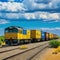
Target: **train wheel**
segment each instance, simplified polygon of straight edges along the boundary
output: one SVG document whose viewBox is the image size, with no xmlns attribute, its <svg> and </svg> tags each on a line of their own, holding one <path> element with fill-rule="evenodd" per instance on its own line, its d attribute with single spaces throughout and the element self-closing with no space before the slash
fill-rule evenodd
<svg viewBox="0 0 60 60">
<path fill-rule="evenodd" d="M 29 43 L 31 43 L 31 40 L 29 40 Z"/>
<path fill-rule="evenodd" d="M 40 42 L 40 39 L 37 39 L 37 42 Z"/>
</svg>

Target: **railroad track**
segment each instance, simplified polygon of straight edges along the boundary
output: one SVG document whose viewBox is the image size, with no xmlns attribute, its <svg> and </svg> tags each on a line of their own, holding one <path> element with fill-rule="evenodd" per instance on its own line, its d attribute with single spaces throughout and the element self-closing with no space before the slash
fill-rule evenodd
<svg viewBox="0 0 60 60">
<path fill-rule="evenodd" d="M 43 46 L 40 50 L 30 57 L 29 56 L 28 60 L 33 60 L 34 59 L 35 60 L 37 55 L 39 54 L 47 48 L 49 46 Z"/>
<path fill-rule="evenodd" d="M 35 56 L 48 47 L 48 43 L 46 43 L 41 45 L 40 45 L 30 49 L 24 51 L 10 56 L 4 58 L 1 60 L 32 60 Z M 16 51 L 17 51 L 17 50 L 16 49 Z"/>
<path fill-rule="evenodd" d="M 18 46 L 5 46 L 1 48 L 0 49 L 0 53 L 4 53 L 12 50 L 18 49 Z"/>
<path fill-rule="evenodd" d="M 14 48 L 12 49 L 7 50 L 3 51 L 0 51 L 0 53 L 4 53 L 7 52 L 18 49 L 19 48 Z"/>
</svg>

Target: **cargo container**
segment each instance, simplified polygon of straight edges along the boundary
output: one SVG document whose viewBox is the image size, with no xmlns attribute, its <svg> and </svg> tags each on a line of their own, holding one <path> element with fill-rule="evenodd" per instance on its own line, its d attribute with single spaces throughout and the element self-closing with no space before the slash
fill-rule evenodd
<svg viewBox="0 0 60 60">
<path fill-rule="evenodd" d="M 58 39 L 59 38 L 58 35 L 55 34 L 55 39 Z"/>
<path fill-rule="evenodd" d="M 51 39 L 53 39 L 53 34 L 51 32 Z"/>
<path fill-rule="evenodd" d="M 52 33 L 49 33 L 49 39 L 51 40 L 53 36 Z"/>
<path fill-rule="evenodd" d="M 54 38 L 54 33 L 53 35 L 53 40 Z"/>
<path fill-rule="evenodd" d="M 44 41 L 46 38 L 46 32 L 41 31 L 43 32 L 41 34 L 42 41 Z"/>
<path fill-rule="evenodd" d="M 49 34 L 50 33 L 46 32 L 46 39 L 44 40 L 49 40 Z"/>
<path fill-rule="evenodd" d="M 31 34 L 32 42 L 40 41 L 41 39 L 41 31 L 39 30 L 31 30 Z"/>
<path fill-rule="evenodd" d="M 54 33 L 54 37 L 56 40 L 56 35 Z"/>
</svg>

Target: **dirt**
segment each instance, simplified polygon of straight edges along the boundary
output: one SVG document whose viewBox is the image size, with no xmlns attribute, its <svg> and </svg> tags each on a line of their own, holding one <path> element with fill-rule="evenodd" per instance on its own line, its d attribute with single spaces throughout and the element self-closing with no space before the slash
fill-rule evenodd
<svg viewBox="0 0 60 60">
<path fill-rule="evenodd" d="M 40 55 L 41 56 L 36 59 L 37 60 L 60 60 L 60 52 L 56 54 L 53 54 L 54 50 L 53 48 L 48 48 L 44 53 Z"/>
</svg>

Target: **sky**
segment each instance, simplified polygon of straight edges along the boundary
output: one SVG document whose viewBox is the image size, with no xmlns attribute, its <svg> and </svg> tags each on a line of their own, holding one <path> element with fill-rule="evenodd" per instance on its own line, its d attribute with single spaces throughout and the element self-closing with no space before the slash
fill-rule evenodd
<svg viewBox="0 0 60 60">
<path fill-rule="evenodd" d="M 41 30 L 52 33 L 56 34 L 60 36 L 60 0 L 0 0 L 0 36 L 3 35 L 4 35 L 4 30 L 6 27 L 13 26 L 19 26 L 25 29 L 31 29 L 29 30 L 34 29 Z"/>
</svg>

